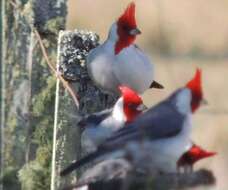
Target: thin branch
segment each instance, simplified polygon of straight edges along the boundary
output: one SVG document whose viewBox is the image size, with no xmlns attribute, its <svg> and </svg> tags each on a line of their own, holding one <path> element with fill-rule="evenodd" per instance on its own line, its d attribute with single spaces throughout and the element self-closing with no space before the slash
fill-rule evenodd
<svg viewBox="0 0 228 190">
<path fill-rule="evenodd" d="M 79 102 L 77 96 L 73 89 L 70 85 L 62 76 L 58 74 L 55 68 L 55 65 L 52 63 L 51 62 L 48 56 L 47 51 L 43 43 L 40 35 L 38 31 L 28 22 L 28 24 L 30 27 L 34 32 L 37 38 L 42 51 L 42 53 L 49 67 L 56 77 L 59 78 L 62 83 L 64 87 L 69 93 L 71 95 L 74 102 L 77 108 L 79 108 Z M 16 3 L 11 0 L 11 1 L 8 2 L 16 9 L 18 9 L 19 8 Z M 19 13 L 23 16 L 24 16 L 20 11 Z"/>
<path fill-rule="evenodd" d="M 51 63 L 47 54 L 46 48 L 45 48 L 39 33 L 35 28 L 34 31 L 34 32 L 38 40 L 44 57 L 48 65 L 52 71 L 55 75 L 55 76 L 59 78 L 63 85 L 68 91 L 71 95 L 78 109 L 79 107 L 79 102 L 76 95 L 75 94 L 75 93 L 71 87 L 70 86 L 68 82 L 60 75 L 59 75 L 55 69 L 54 65 Z"/>
</svg>

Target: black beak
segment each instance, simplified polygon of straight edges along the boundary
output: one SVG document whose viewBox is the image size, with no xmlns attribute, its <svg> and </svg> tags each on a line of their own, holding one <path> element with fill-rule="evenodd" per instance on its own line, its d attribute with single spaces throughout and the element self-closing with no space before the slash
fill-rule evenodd
<svg viewBox="0 0 228 190">
<path fill-rule="evenodd" d="M 135 36 L 141 34 L 141 31 L 137 28 L 133 28 L 135 29 L 131 29 L 129 33 L 130 35 Z"/>
</svg>

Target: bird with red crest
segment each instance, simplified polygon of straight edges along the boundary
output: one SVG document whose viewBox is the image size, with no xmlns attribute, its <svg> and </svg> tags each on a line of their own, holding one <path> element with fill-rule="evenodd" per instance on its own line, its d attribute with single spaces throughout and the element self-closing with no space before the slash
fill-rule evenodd
<svg viewBox="0 0 228 190">
<path fill-rule="evenodd" d="M 202 87 L 201 82 L 202 84 L 201 79 L 201 70 L 199 69 L 197 69 L 195 75 L 195 77 L 190 81 L 186 84 L 186 87 L 191 90 L 192 100 L 191 99 L 191 104 L 192 112 L 195 112 L 200 105 L 201 103 L 205 104 L 207 103 L 205 99 L 203 99 Z"/>
<path fill-rule="evenodd" d="M 201 73 L 198 68 L 195 75 L 185 86 L 174 91 L 170 96 L 153 107 L 144 112 L 134 119 L 134 121 L 128 124 L 114 133 L 100 145 L 96 151 L 73 163 L 60 173 L 65 176 L 72 171 L 91 161 L 102 159 L 105 154 L 111 157 L 119 153 L 128 155 L 134 163 L 145 163 L 145 168 L 150 168 L 150 171 L 158 171 L 164 173 L 169 173 L 176 172 L 178 159 L 192 146 L 191 135 L 191 131 L 193 127 L 192 122 L 192 118 L 193 112 L 199 107 L 202 97 L 198 94 L 202 95 L 201 78 Z"/>
<path fill-rule="evenodd" d="M 180 158 L 177 163 L 177 170 L 180 172 L 182 168 L 185 173 L 190 172 L 190 173 L 193 172 L 193 168 L 194 164 L 200 160 L 211 157 L 217 154 L 216 152 L 212 152 L 205 150 L 199 146 L 195 144 L 193 144 Z"/>
<path fill-rule="evenodd" d="M 147 108 L 143 103 L 142 98 L 133 90 L 126 86 L 120 86 L 119 89 L 121 96 L 116 102 L 112 109 L 106 109 L 102 111 L 91 114 L 84 117 L 79 121 L 78 125 L 82 131 L 81 138 L 81 143 L 84 151 L 89 152 L 96 149 L 97 146 L 113 132 L 123 127 L 127 123 L 131 122 L 140 114 Z"/>
<path fill-rule="evenodd" d="M 110 94 L 119 94 L 118 86 L 123 85 L 128 86 L 139 94 L 144 93 L 146 89 L 153 88 L 163 88 L 163 86 L 154 80 L 154 66 L 151 62 L 148 56 L 140 49 L 134 44 L 137 35 L 141 34 L 141 32 L 138 28 L 135 16 L 135 3 L 131 2 L 128 6 L 124 12 L 118 19 L 118 20 L 111 25 L 108 36 L 104 43 L 89 52 L 87 59 L 87 64 L 88 72 L 95 84 L 106 92 Z"/>
</svg>

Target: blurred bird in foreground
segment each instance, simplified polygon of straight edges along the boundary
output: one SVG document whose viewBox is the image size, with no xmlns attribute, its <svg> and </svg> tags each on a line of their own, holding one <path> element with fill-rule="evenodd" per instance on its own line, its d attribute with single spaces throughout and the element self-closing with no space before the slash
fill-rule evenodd
<svg viewBox="0 0 228 190">
<path fill-rule="evenodd" d="M 127 123 L 131 122 L 140 114 L 147 108 L 143 103 L 142 98 L 133 90 L 126 86 L 120 86 L 119 88 L 121 96 L 117 101 L 113 107 L 113 108 L 105 110 L 100 112 L 94 113 L 83 118 L 78 124 L 82 131 L 81 138 L 82 149 L 88 152 L 95 151 L 98 145 L 111 135 L 111 133 L 123 127 Z"/>
<path fill-rule="evenodd" d="M 135 16 L 135 3 L 131 2 L 122 15 L 121 15 L 117 21 L 113 23 L 109 31 L 108 37 L 106 41 L 102 44 L 94 49 L 90 52 L 87 58 L 87 64 L 88 72 L 90 76 L 97 86 L 98 86 L 108 93 L 115 94 L 119 94 L 118 86 L 123 85 L 127 85 L 138 93 L 141 94 L 149 88 L 163 88 L 163 86 L 155 81 L 154 80 L 154 67 L 151 63 L 148 56 L 140 49 L 134 44 L 137 35 L 141 33 L 137 26 Z"/>
<path fill-rule="evenodd" d="M 147 177 L 152 176 L 148 173 L 144 173 L 141 171 L 137 171 L 138 166 L 132 164 L 131 161 L 126 158 L 118 159 L 113 159 L 105 160 L 95 165 L 91 168 L 87 169 L 79 179 L 76 184 L 67 187 L 64 190 L 74 189 L 79 190 L 91 190 L 103 188 L 104 189 L 109 189 L 110 186 L 121 187 L 125 186 L 130 182 L 131 178 L 139 179 L 143 179 L 147 180 Z M 204 158 L 207 158 L 215 155 L 215 152 L 209 152 L 203 149 L 199 145 L 193 144 L 188 151 L 184 153 L 179 159 L 177 163 L 178 171 L 183 167 L 185 176 L 189 178 L 186 174 L 196 176 L 201 173 L 201 178 L 204 178 L 200 181 L 208 181 L 209 184 L 213 184 L 215 179 L 214 179 L 213 175 L 210 171 L 202 170 L 193 174 L 193 165 L 198 161 Z M 179 171 L 176 175 L 176 178 L 181 177 Z M 170 175 L 175 176 L 175 172 Z M 159 177 L 158 175 L 154 177 Z M 203 183 L 199 181 L 198 183 Z M 177 181 L 177 179 L 174 180 Z"/>
<path fill-rule="evenodd" d="M 77 189 L 78 190 L 86 189 L 90 189 L 89 186 L 90 184 L 102 182 L 103 183 L 108 182 L 113 180 L 115 181 L 122 180 L 126 179 L 130 172 L 132 171 L 133 167 L 131 163 L 125 159 L 108 159 L 110 160 L 105 160 L 97 164 L 91 168 L 87 170 L 84 173 L 73 187 Z M 65 189 L 73 189 L 69 187 Z"/>
<path fill-rule="evenodd" d="M 115 132 L 99 146 L 96 151 L 71 164 L 59 174 L 63 176 L 69 173 L 85 164 L 92 161 L 99 161 L 111 158 L 119 158 L 128 156 L 132 163 L 141 167 L 145 170 L 149 170 L 155 172 L 169 173 L 176 172 L 176 164 L 181 155 L 192 146 L 190 135 L 192 127 L 192 113 L 195 112 L 203 101 L 203 94 L 201 84 L 201 71 L 197 69 L 194 77 L 186 85 L 186 86 L 177 90 L 166 99 L 163 101 L 137 117 L 133 123 L 129 124 Z"/>
</svg>

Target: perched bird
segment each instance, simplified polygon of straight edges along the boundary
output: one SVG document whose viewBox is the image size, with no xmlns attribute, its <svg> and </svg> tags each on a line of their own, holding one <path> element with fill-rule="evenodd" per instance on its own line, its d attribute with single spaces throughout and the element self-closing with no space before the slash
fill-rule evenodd
<svg viewBox="0 0 228 190">
<path fill-rule="evenodd" d="M 122 96 L 118 99 L 113 108 L 89 115 L 82 119 L 78 124 L 82 131 L 81 138 L 82 149 L 88 152 L 94 151 L 101 142 L 108 137 L 109 137 L 112 132 L 118 130 L 126 124 L 131 122 L 140 114 L 147 108 L 143 103 L 142 98 L 133 90 L 126 86 L 120 86 L 119 89 Z"/>
<path fill-rule="evenodd" d="M 134 2 L 131 2 L 124 12 L 115 23 L 113 23 L 109 31 L 108 37 L 106 41 L 102 44 L 94 49 L 90 52 L 87 58 L 87 64 L 88 72 L 90 76 L 97 86 L 98 86 L 108 93 L 117 94 L 119 93 L 118 86 L 123 85 L 128 86 L 137 92 L 137 93 L 142 94 L 146 90 L 151 87 L 158 88 L 163 88 L 163 86 L 158 83 L 154 80 L 154 67 L 151 63 L 148 56 L 140 49 L 134 44 L 137 35 L 141 33 L 137 26 L 135 16 L 135 6 Z"/>
<path fill-rule="evenodd" d="M 179 159 L 177 163 L 177 169 L 180 173 L 182 167 L 185 173 L 190 172 L 190 174 L 193 170 L 193 165 L 198 161 L 205 158 L 211 157 L 217 154 L 216 152 L 210 152 L 203 149 L 199 146 L 195 144 L 193 144 L 190 148 L 190 149 L 185 152 Z"/>
<path fill-rule="evenodd" d="M 73 163 L 61 172 L 62 176 L 67 174 L 85 164 L 94 160 L 98 161 L 106 159 L 110 157 L 117 157 L 126 156 L 131 157 L 132 162 L 137 164 L 140 163 L 144 167 L 155 171 L 168 173 L 176 171 L 176 165 L 178 160 L 184 152 L 186 152 L 192 144 L 190 137 L 190 134 L 192 126 L 192 113 L 195 112 L 200 105 L 203 99 L 203 95 L 201 85 L 201 72 L 198 68 L 193 79 L 187 83 L 185 87 L 176 90 L 173 94 L 163 101 L 137 117 L 133 123 L 129 124 L 115 132 L 98 147 L 96 151 Z"/>
</svg>

